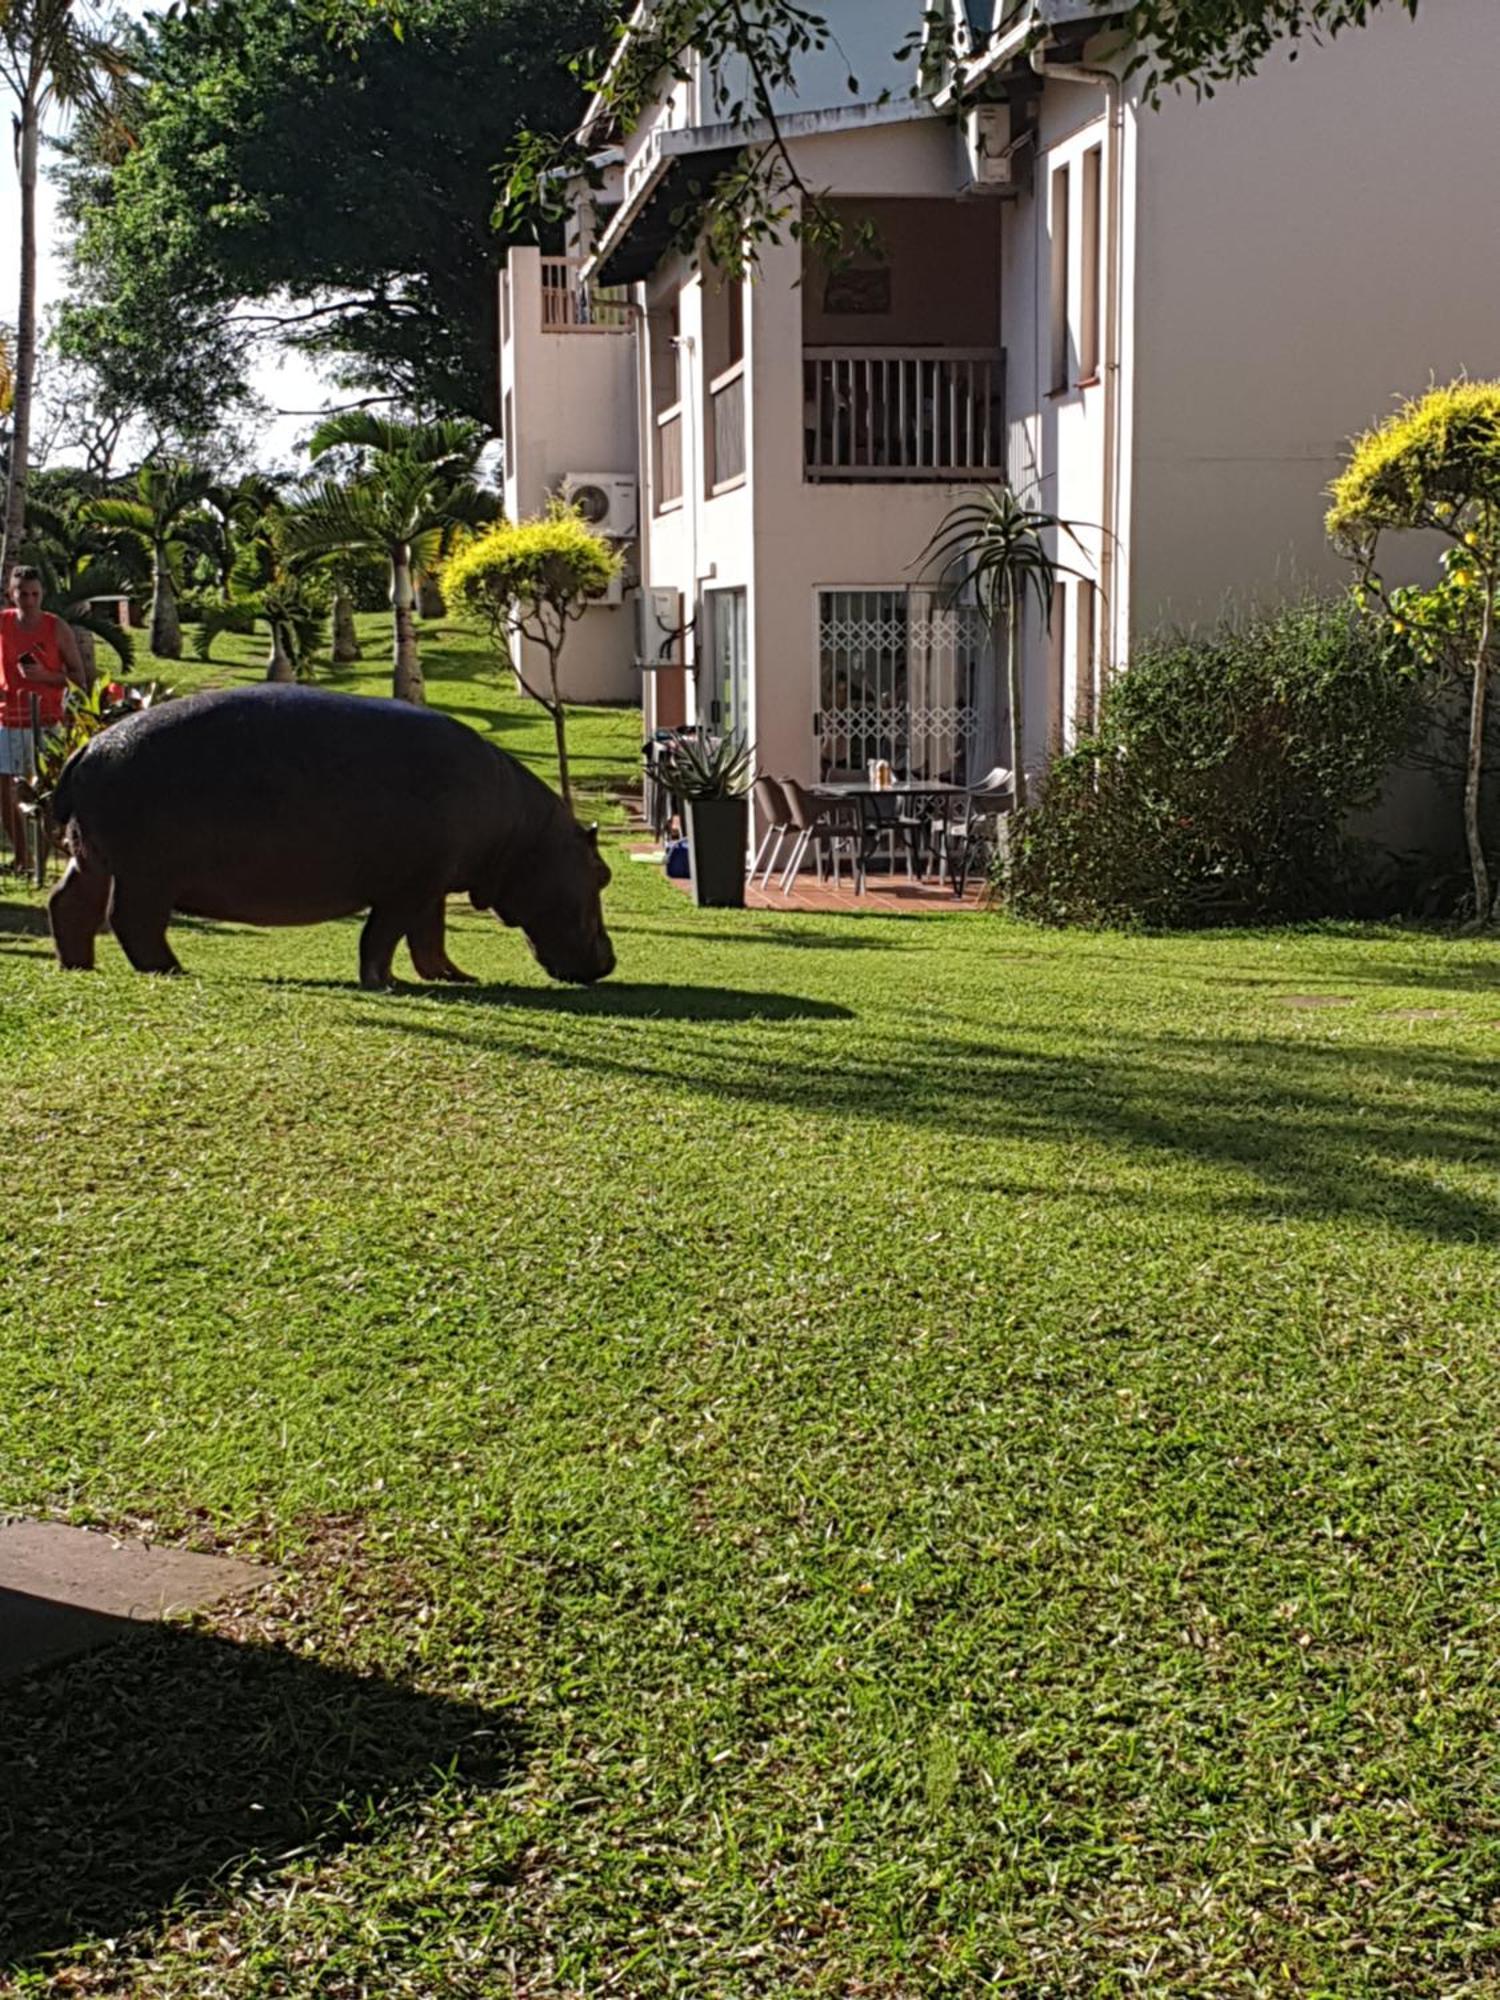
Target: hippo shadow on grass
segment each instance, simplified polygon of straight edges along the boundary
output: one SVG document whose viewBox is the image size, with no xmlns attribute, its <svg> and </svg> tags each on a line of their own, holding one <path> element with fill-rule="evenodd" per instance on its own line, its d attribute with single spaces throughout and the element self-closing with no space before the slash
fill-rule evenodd
<svg viewBox="0 0 1500 2000">
<path fill-rule="evenodd" d="M 639 984 L 611 979 L 591 987 L 525 985 L 501 981 L 460 986 L 398 982 L 382 993 L 364 994 L 348 981 L 273 977 L 262 983 L 280 988 L 336 992 L 378 1005 L 383 1000 L 418 1000 L 430 1006 L 525 1011 L 590 1017 L 704 1022 L 848 1021 L 856 1018 L 855 1010 L 843 1004 L 799 995 L 706 986 Z"/>
<path fill-rule="evenodd" d="M 492 1788 L 513 1773 L 523 1745 L 513 1717 L 312 1662 L 275 1646 L 245 1645 L 182 1628 L 156 1627 L 0 1689 L 0 1980 L 35 1956 L 156 1924 L 185 1905 L 223 1908 L 238 1877 L 264 1878 L 302 1854 L 326 1855 L 386 1833 L 439 1787 Z"/>
</svg>

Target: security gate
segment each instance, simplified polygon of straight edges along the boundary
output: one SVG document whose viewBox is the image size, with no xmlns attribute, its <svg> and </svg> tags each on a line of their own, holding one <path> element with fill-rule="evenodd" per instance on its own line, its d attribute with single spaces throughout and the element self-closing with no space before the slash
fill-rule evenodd
<svg viewBox="0 0 1500 2000">
<path fill-rule="evenodd" d="M 864 770 L 871 759 L 884 758 L 898 776 L 960 782 L 986 772 L 997 760 L 1001 718 L 996 663 L 985 621 L 976 607 L 940 602 L 930 591 L 880 588 L 819 591 L 819 711 L 814 725 L 820 740 L 823 772 Z"/>
</svg>

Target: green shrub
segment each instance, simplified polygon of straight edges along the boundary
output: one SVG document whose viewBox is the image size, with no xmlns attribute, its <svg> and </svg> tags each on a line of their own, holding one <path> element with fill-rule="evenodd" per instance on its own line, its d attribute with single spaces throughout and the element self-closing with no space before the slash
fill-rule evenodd
<svg viewBox="0 0 1500 2000">
<path fill-rule="evenodd" d="M 1357 898 L 1357 851 L 1343 831 L 1350 812 L 1373 803 L 1390 768 L 1414 740 L 1423 711 L 1415 678 L 1402 665 L 1385 632 L 1341 603 L 1308 600 L 1270 614 L 1227 623 L 1208 635 L 1162 636 L 1140 646 L 1104 701 L 1098 733 L 1052 764 L 1035 807 L 1015 816 L 997 887 L 1015 912 L 1044 922 L 1185 927 L 1303 918 L 1347 911 Z"/>
</svg>

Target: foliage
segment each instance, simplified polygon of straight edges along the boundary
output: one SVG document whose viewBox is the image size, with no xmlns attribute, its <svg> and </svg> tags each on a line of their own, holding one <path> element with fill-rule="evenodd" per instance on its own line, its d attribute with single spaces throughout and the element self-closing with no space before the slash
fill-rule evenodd
<svg viewBox="0 0 1500 2000">
<path fill-rule="evenodd" d="M 0 1449 L 6 1509 L 274 1563 L 254 1596 L 0 1688 L 7 1767 L 0 1931 L 52 1947 L 6 1975 L 28 1999 L 253 2000 L 348 1993 L 426 2000 L 606 1993 L 631 2000 L 990 2000 L 1311 2000 L 1479 2000 L 1494 1983 L 1494 1554 L 1500 1529 L 1500 1343 L 1495 1324 L 1494 957 L 1486 945 L 1404 926 L 1104 939 L 976 917 L 693 912 L 653 867 L 619 865 L 606 896 L 621 974 L 587 994 L 549 986 L 517 934 L 455 905 L 452 950 L 487 982 L 476 993 L 360 995 L 348 982 L 354 924 L 275 932 L 198 925 L 189 980 L 137 980 L 105 938 L 95 979 L 58 980 L 32 899 L 0 890 L 0 1146 L 18 1195 L 0 1211 Z M 431 697 L 550 776 L 541 713 L 493 674 L 481 635 L 453 624 L 427 649 Z M 627 710 L 575 711 L 577 762 L 603 790 L 638 770 L 639 730 Z"/>
<path fill-rule="evenodd" d="M 134 685 L 100 678 L 86 694 L 71 685 L 67 692 L 63 722 L 42 734 L 36 776 L 21 786 L 23 802 L 33 813 L 45 807 L 69 758 L 103 729 L 128 716 L 147 710 L 173 698 L 175 689 L 154 678 Z"/>
<path fill-rule="evenodd" d="M 516 523 L 502 522 L 459 548 L 442 572 L 442 587 L 452 603 L 483 619 L 498 649 L 508 652 L 511 625 L 543 649 L 549 678 L 544 689 L 529 676 L 522 658 L 512 658 L 514 673 L 523 690 L 543 706 L 553 721 L 561 793 L 571 804 L 571 781 L 566 732 L 566 707 L 560 685 L 560 663 L 569 627 L 603 596 L 621 569 L 620 559 L 609 543 L 590 528 L 574 507 L 555 499 L 544 515 Z"/>
<path fill-rule="evenodd" d="M 530 617 L 546 612 L 559 619 L 572 619 L 605 593 L 621 566 L 609 543 L 592 531 L 577 510 L 558 504 L 545 515 L 513 524 L 501 523 L 459 549 L 441 573 L 445 591 L 456 602 L 498 628 L 515 612 Z"/>
<path fill-rule="evenodd" d="M 383 557 L 390 568 L 393 626 L 393 691 L 398 698 L 421 701 L 423 686 L 414 616 L 414 573 L 435 574 L 467 533 L 493 521 L 500 508 L 495 495 L 478 485 L 478 465 L 484 442 L 480 426 L 463 420 L 412 423 L 367 412 L 350 412 L 324 420 L 313 435 L 309 448 L 315 460 L 342 461 L 353 469 L 343 482 L 325 475 L 286 516 L 281 537 L 290 561 Z"/>
<path fill-rule="evenodd" d="M 137 469 L 130 495 L 112 494 L 86 502 L 80 511 L 84 520 L 132 539 L 150 555 L 152 571 L 151 644 L 153 652 L 166 659 L 180 658 L 181 638 L 176 599 L 187 549 L 212 554 L 215 539 L 213 521 L 205 506 L 214 484 L 211 472 L 184 460 L 146 462 Z"/>
<path fill-rule="evenodd" d="M 1478 923 L 1500 920 L 1500 891 L 1493 892 L 1481 821 L 1488 685 L 1496 662 L 1497 615 L 1500 611 L 1500 382 L 1459 381 L 1405 404 L 1391 419 L 1354 441 L 1349 464 L 1330 489 L 1329 536 L 1357 569 L 1359 600 L 1382 611 L 1396 640 L 1419 666 L 1466 681 L 1469 689 L 1469 737 L 1464 794 L 1464 828 L 1470 863 L 1474 918 Z M 1436 585 L 1392 589 L 1378 571 L 1381 540 L 1388 533 L 1422 533 L 1445 542 Z"/>
<path fill-rule="evenodd" d="M 982 489 L 952 505 L 918 562 L 934 566 L 954 596 L 973 593 L 993 633 L 1004 638 L 1009 725 L 1009 760 L 1018 808 L 1027 804 L 1026 739 L 1022 629 L 1027 601 L 1033 603 L 1041 626 L 1050 628 L 1055 581 L 1059 574 L 1077 575 L 1081 572 L 1052 553 L 1047 542 L 1069 540 L 1087 560 L 1087 552 L 1074 524 L 1030 505 L 1007 486 Z"/>
<path fill-rule="evenodd" d="M 1311 601 L 1224 626 L 1206 637 L 1165 636 L 1138 647 L 1126 672 L 1107 690 L 1098 733 L 1055 761 L 1034 808 L 1015 815 L 999 887 L 1015 912 L 1044 922 L 1179 927 L 1303 918 L 1339 911 L 1356 891 L 1356 857 L 1343 831 L 1349 813 L 1371 803 L 1394 762 L 1412 742 L 1421 717 L 1416 682 L 1381 634 L 1342 604 Z"/>
<path fill-rule="evenodd" d="M 682 735 L 671 744 L 660 765 L 661 780 L 673 796 L 684 803 L 696 801 L 747 796 L 750 789 L 754 767 L 754 754 L 741 736 L 731 735 L 705 740 Z"/>
<path fill-rule="evenodd" d="M 73 299 L 62 321 L 68 351 L 97 364 L 111 381 L 140 381 L 140 401 L 161 419 L 186 405 L 198 418 L 240 387 L 252 344 L 280 338 L 333 367 L 351 389 L 429 412 L 467 416 L 497 430 L 496 281 L 503 245 L 490 230 L 494 167 L 522 115 L 569 122 L 582 105 L 577 84 L 558 63 L 558 51 L 595 35 L 606 11 L 602 0 L 422 0 L 404 11 L 399 41 L 364 0 L 331 8 L 321 0 L 202 0 L 199 6 L 156 10 L 136 31 L 131 54 L 143 80 L 135 147 L 123 156 L 85 129 L 75 142 L 65 190 L 76 233 Z"/>
<path fill-rule="evenodd" d="M 92 481 L 43 473 L 32 488 L 28 503 L 27 532 L 18 559 L 39 569 L 44 585 L 43 608 L 108 644 L 127 670 L 133 662 L 134 642 L 130 631 L 97 609 L 91 600 L 107 597 L 127 598 L 140 587 L 143 571 L 128 542 L 88 519 L 85 511 L 94 496 Z"/>
</svg>

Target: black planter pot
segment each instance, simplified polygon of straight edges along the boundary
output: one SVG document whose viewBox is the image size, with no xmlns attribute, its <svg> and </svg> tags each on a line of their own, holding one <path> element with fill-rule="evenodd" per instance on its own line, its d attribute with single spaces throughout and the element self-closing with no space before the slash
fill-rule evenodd
<svg viewBox="0 0 1500 2000">
<path fill-rule="evenodd" d="M 694 900 L 699 907 L 743 908 L 749 826 L 749 800 L 745 796 L 686 801 L 686 816 Z"/>
</svg>

